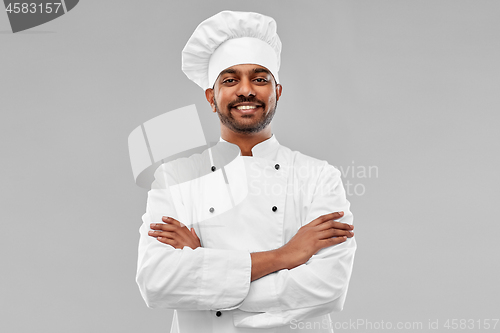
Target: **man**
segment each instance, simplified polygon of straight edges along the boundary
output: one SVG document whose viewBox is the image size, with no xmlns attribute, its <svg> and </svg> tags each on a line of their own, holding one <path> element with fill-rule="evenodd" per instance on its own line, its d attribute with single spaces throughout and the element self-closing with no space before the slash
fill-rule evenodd
<svg viewBox="0 0 500 333">
<path fill-rule="evenodd" d="M 189 333 L 296 332 L 333 332 L 329 313 L 343 309 L 356 246 L 353 236 L 352 216 L 338 170 L 327 163 L 281 146 L 272 132 L 271 124 L 282 89 L 278 75 L 281 47 L 274 19 L 260 14 L 224 11 L 204 21 L 196 29 L 183 50 L 183 70 L 189 78 L 201 86 L 212 109 L 220 117 L 221 137 L 218 145 L 200 154 L 164 164 L 156 171 L 140 231 L 137 283 L 148 306 L 176 309 L 171 332 Z"/>
</svg>

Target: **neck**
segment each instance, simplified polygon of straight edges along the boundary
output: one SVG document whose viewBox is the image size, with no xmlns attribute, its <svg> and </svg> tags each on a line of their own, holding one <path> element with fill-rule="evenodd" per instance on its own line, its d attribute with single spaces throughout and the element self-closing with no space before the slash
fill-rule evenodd
<svg viewBox="0 0 500 333">
<path fill-rule="evenodd" d="M 272 132 L 270 126 L 267 127 L 263 130 L 257 133 L 243 134 L 234 132 L 222 126 L 221 127 L 221 137 L 225 140 L 231 143 L 238 145 L 241 151 L 241 156 L 252 156 L 252 148 L 256 145 L 272 137 Z"/>
</svg>

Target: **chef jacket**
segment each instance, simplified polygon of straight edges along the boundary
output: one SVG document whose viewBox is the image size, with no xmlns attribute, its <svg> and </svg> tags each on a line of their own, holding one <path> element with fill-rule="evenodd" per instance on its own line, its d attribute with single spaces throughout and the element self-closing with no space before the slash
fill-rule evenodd
<svg viewBox="0 0 500 333">
<path fill-rule="evenodd" d="M 348 289 L 356 246 L 354 236 L 340 244 L 321 249 L 304 264 L 294 268 L 276 271 L 251 282 L 251 253 L 276 249 L 287 243 L 300 228 L 322 215 L 343 210 L 344 215 L 339 221 L 352 224 L 353 218 L 341 179 L 340 171 L 324 161 L 310 157 L 281 145 L 274 136 L 252 147 L 252 156 L 237 156 L 226 165 L 213 165 L 212 148 L 190 157 L 163 164 L 155 171 L 155 179 L 148 194 L 146 213 L 142 216 L 136 282 L 148 307 L 175 309 L 171 331 L 180 333 L 313 332 L 333 332 L 330 312 L 342 310 Z M 177 249 L 148 235 L 151 223 L 162 223 L 162 216 L 170 216 L 195 229 L 203 247 Z M 186 170 L 200 173 L 193 179 L 186 179 Z M 238 147 L 221 139 L 219 145 Z"/>
</svg>

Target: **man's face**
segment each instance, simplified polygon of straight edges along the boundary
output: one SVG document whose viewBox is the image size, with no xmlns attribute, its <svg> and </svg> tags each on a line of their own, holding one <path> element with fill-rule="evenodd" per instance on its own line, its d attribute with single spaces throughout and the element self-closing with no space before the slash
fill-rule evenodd
<svg viewBox="0 0 500 333">
<path fill-rule="evenodd" d="M 274 116 L 278 100 L 281 94 L 281 85 L 276 85 L 274 78 L 270 72 L 264 67 L 252 64 L 234 65 L 233 66 L 221 72 L 214 86 L 214 89 L 208 89 L 206 93 L 207 99 L 218 114 L 221 123 L 232 131 L 237 133 L 244 134 L 256 133 L 261 131 L 269 125 Z"/>
</svg>

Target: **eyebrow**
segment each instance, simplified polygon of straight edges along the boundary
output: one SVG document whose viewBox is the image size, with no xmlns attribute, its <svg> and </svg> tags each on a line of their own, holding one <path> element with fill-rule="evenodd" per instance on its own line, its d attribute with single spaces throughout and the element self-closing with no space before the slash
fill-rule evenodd
<svg viewBox="0 0 500 333">
<path fill-rule="evenodd" d="M 224 70 L 218 75 L 221 76 L 225 74 L 239 74 L 240 72 L 241 71 L 229 68 Z M 261 68 L 259 67 L 253 69 L 253 73 L 264 73 L 271 74 L 270 71 L 265 68 Z"/>
<path fill-rule="evenodd" d="M 239 73 L 239 71 L 232 69 L 228 68 L 230 69 L 226 69 L 221 72 L 220 72 L 219 76 L 221 76 L 225 74 L 234 74 Z"/>
<path fill-rule="evenodd" d="M 256 73 L 264 73 L 271 74 L 270 71 L 265 68 L 260 68 L 260 67 L 258 68 L 254 68 L 253 72 Z"/>
</svg>

